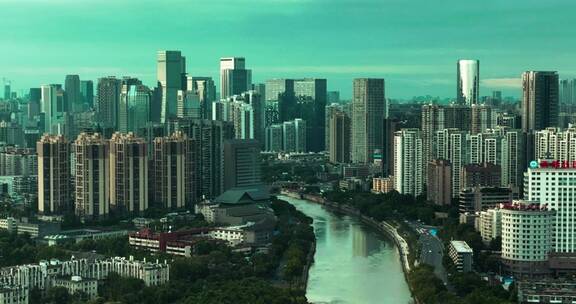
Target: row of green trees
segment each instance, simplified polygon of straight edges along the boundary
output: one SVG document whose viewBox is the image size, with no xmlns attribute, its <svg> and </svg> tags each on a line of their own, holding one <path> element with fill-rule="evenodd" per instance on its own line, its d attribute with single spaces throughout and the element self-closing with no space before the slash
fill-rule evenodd
<svg viewBox="0 0 576 304">
<path fill-rule="evenodd" d="M 225 244 L 207 241 L 200 243 L 196 248 L 196 255 L 189 258 L 177 258 L 145 252 L 130 247 L 126 237 L 98 240 L 86 240 L 79 243 L 71 243 L 50 247 L 35 244 L 28 236 L 0 232 L 0 262 L 4 266 L 36 262 L 41 259 L 58 258 L 66 259 L 76 251 L 85 251 L 94 252 L 107 256 L 127 256 L 132 255 L 139 259 L 171 259 L 170 282 L 164 286 L 146 287 L 141 280 L 121 277 L 113 274 L 108 277 L 99 288 L 99 297 L 89 303 L 234 303 L 276 304 L 287 303 L 301 304 L 306 303 L 305 291 L 298 288 L 291 288 L 301 277 L 310 250 L 315 239 L 310 219 L 286 202 L 275 199 L 271 205 L 278 219 L 277 229 L 272 241 L 269 252 L 246 256 L 235 252 Z M 64 288 L 51 288 L 46 291 L 32 290 L 30 303 L 58 303 L 68 304 L 85 303 L 81 295 L 69 295 Z"/>
</svg>

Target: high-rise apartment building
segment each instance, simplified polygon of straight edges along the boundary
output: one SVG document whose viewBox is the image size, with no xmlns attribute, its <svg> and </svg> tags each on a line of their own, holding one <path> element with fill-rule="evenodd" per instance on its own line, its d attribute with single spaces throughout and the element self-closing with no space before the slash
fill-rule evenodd
<svg viewBox="0 0 576 304">
<path fill-rule="evenodd" d="M 105 128 L 109 128 L 116 129 L 118 122 L 118 109 L 120 102 L 120 97 L 122 85 L 122 81 L 111 75 L 110 77 L 100 78 L 99 77 L 97 86 L 96 107 L 99 119 L 99 120 Z"/>
<path fill-rule="evenodd" d="M 306 139 L 307 135 L 306 129 L 307 122 L 301 119 L 296 119 L 292 121 L 287 121 L 283 123 L 283 152 L 292 152 L 301 153 L 308 152 Z"/>
<path fill-rule="evenodd" d="M 330 161 L 334 163 L 350 163 L 351 125 L 350 117 L 342 111 L 336 111 L 330 116 L 329 125 L 330 144 L 329 149 Z"/>
<path fill-rule="evenodd" d="M 271 152 L 279 152 L 283 151 L 283 124 L 274 124 L 266 128 L 265 150 Z"/>
<path fill-rule="evenodd" d="M 576 161 L 576 128 L 572 126 L 568 129 L 552 128 L 548 128 L 535 132 L 535 159 L 551 159 L 570 162 Z"/>
<path fill-rule="evenodd" d="M 220 59 L 220 97 L 225 98 L 245 92 L 251 89 L 252 80 L 251 79 L 251 70 L 247 70 L 245 66 L 245 58 L 241 57 L 228 57 Z"/>
<path fill-rule="evenodd" d="M 455 128 L 451 128 L 437 132 L 435 141 L 437 148 L 436 158 L 441 159 L 445 159 L 449 161 L 451 165 L 452 175 L 451 173 L 452 181 L 452 195 L 456 197 L 460 191 L 461 181 L 461 173 L 462 167 L 468 163 L 467 152 L 467 143 L 466 139 L 469 132 L 463 131 Z"/>
<path fill-rule="evenodd" d="M 195 201 L 196 185 L 196 174 L 200 173 L 196 170 L 197 159 L 198 155 L 195 149 L 199 148 L 196 142 L 181 131 L 175 131 L 172 135 L 165 137 L 159 137 L 154 139 L 153 144 L 153 150 L 151 163 L 150 184 L 152 191 L 152 196 L 154 203 L 164 208 L 171 209 L 183 208 Z"/>
<path fill-rule="evenodd" d="M 403 129 L 395 133 L 394 142 L 394 186 L 397 191 L 402 194 L 410 194 L 416 196 L 420 195 L 423 191 L 422 148 L 422 139 L 420 129 Z"/>
<path fill-rule="evenodd" d="M 224 150 L 223 146 L 225 141 L 230 139 L 234 139 L 234 129 L 233 124 L 227 121 L 205 120 L 193 120 L 191 121 L 184 121 L 181 125 L 169 126 L 172 131 L 182 131 L 189 138 L 193 138 L 197 143 L 194 152 L 198 155 L 195 157 L 199 162 L 195 165 L 196 187 L 194 201 L 203 197 L 210 198 L 214 198 L 224 192 Z"/>
<path fill-rule="evenodd" d="M 84 220 L 95 220 L 107 217 L 109 213 L 110 201 L 110 179 L 109 146 L 108 141 L 104 139 L 101 135 L 97 133 L 93 134 L 81 133 L 73 144 L 73 152 L 75 164 L 75 212 L 77 216 Z"/>
<path fill-rule="evenodd" d="M 438 205 L 450 205 L 452 200 L 452 171 L 450 161 L 443 159 L 436 159 L 428 163 L 427 178 L 427 200 L 433 202 Z"/>
<path fill-rule="evenodd" d="M 186 62 L 180 51 L 174 51 L 165 50 L 157 52 L 157 79 L 161 92 L 161 105 L 160 122 L 164 123 L 177 116 L 177 102 L 178 90 L 183 90 L 185 85 Z"/>
<path fill-rule="evenodd" d="M 386 104 L 385 94 L 384 79 L 365 79 L 355 79 L 353 83 L 352 126 L 352 139 L 351 152 L 352 161 L 356 163 L 372 163 L 374 160 L 374 155 L 377 150 L 382 152 L 383 146 L 383 135 Z"/>
<path fill-rule="evenodd" d="M 65 90 L 67 99 L 70 106 L 70 110 L 73 112 L 79 112 L 83 110 L 83 103 L 81 98 L 80 89 L 80 79 L 78 75 L 66 75 L 65 80 Z"/>
<path fill-rule="evenodd" d="M 436 132 L 449 128 L 457 128 L 463 131 L 471 131 L 472 112 L 470 106 L 454 104 L 445 106 L 441 105 L 431 104 L 422 106 L 422 115 L 421 124 L 423 143 L 423 151 L 424 163 L 428 163 L 432 159 L 436 158 L 437 148 L 434 139 L 436 135 Z"/>
<path fill-rule="evenodd" d="M 249 139 L 243 140 L 236 139 L 234 140 L 228 140 L 224 142 L 224 190 L 240 187 L 248 187 L 260 185 L 262 183 L 261 179 L 260 144 L 258 141 Z"/>
<path fill-rule="evenodd" d="M 475 104 L 471 106 L 471 115 L 472 121 L 471 130 L 471 134 L 475 134 L 485 132 L 485 131 L 494 127 L 496 123 L 496 117 L 497 119 L 496 113 L 492 111 L 492 107 L 488 105 L 482 104 Z"/>
<path fill-rule="evenodd" d="M 479 103 L 479 60 L 461 60 L 463 59 L 457 61 L 457 94 L 456 99 L 458 104 L 473 105 Z"/>
<path fill-rule="evenodd" d="M 140 214 L 148 209 L 148 163 L 147 144 L 144 139 L 137 137 L 132 133 L 118 133 L 114 133 L 110 141 L 110 153 L 109 157 L 110 165 L 110 207 L 112 211 L 121 214 Z"/>
<path fill-rule="evenodd" d="M 61 135 L 51 135 L 45 134 L 37 144 L 38 164 L 38 211 L 42 214 L 64 214 L 73 210 L 71 193 L 72 189 L 70 171 L 70 146 L 67 140 Z"/>
</svg>

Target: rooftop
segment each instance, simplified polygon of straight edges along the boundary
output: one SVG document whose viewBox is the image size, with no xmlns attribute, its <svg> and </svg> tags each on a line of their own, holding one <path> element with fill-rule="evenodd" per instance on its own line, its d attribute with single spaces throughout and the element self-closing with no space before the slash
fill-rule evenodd
<svg viewBox="0 0 576 304">
<path fill-rule="evenodd" d="M 473 251 L 465 241 L 451 241 L 451 244 L 455 249 L 458 253 L 473 253 Z"/>
</svg>

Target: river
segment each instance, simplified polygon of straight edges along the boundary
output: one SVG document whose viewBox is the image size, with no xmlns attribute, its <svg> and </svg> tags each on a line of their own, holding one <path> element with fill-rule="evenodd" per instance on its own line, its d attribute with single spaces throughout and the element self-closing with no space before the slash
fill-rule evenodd
<svg viewBox="0 0 576 304">
<path fill-rule="evenodd" d="M 313 225 L 317 240 L 317 244 L 314 263 L 310 269 L 308 285 L 306 296 L 310 302 L 318 304 L 322 303 L 339 304 L 403 304 L 412 303 L 410 292 L 403 273 L 398 252 L 393 242 L 383 237 L 377 232 L 354 217 L 333 213 L 314 203 L 285 196 L 278 197 L 289 202 L 314 220 Z"/>
</svg>

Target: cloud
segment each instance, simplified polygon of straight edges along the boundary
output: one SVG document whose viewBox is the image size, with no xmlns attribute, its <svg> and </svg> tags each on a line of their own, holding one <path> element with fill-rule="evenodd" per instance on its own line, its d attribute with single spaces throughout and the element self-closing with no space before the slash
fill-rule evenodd
<svg viewBox="0 0 576 304">
<path fill-rule="evenodd" d="M 489 87 L 492 88 L 521 88 L 521 79 L 519 78 L 492 78 L 490 79 L 484 79 L 481 81 L 483 86 Z"/>
</svg>

